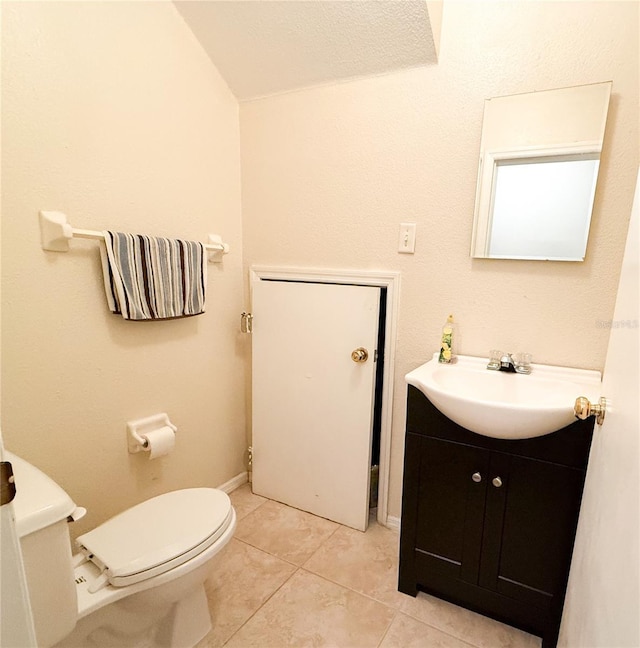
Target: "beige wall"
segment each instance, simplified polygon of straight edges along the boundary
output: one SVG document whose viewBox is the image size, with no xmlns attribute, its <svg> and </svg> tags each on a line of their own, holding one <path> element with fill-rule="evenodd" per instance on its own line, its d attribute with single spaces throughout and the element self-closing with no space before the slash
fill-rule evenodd
<svg viewBox="0 0 640 648">
<path fill-rule="evenodd" d="M 610 331 L 597 325 L 611 318 L 633 192 L 638 154 L 638 3 L 464 2 L 444 3 L 439 64 L 365 80 L 311 89 L 241 104 L 241 153 L 245 269 L 252 263 L 314 267 L 395 270 L 402 272 L 400 317 L 398 335 L 391 474 L 390 515 L 400 514 L 405 388 L 403 374 L 427 360 L 437 348 L 441 327 L 448 313 L 454 313 L 460 328 L 460 353 L 483 356 L 492 348 L 529 351 L 537 362 L 602 369 Z M 469 255 L 483 105 L 487 97 L 603 81 L 614 81 L 590 238 L 585 263 L 472 260 Z M 414 256 L 397 254 L 399 222 L 417 222 L 417 244 Z"/>
<path fill-rule="evenodd" d="M 74 530 L 83 531 L 135 502 L 165 491 L 188 486 L 217 486 L 243 471 L 245 439 L 243 342 L 236 332 L 243 299 L 238 104 L 170 2 L 63 3 L 3 2 L 2 134 L 3 138 L 2 255 L 2 429 L 6 447 L 36 464 L 54 477 L 89 514 Z M 208 232 L 217 232 L 232 246 L 222 265 L 209 265 L 207 314 L 190 319 L 162 322 L 127 322 L 107 311 L 96 242 L 74 240 L 68 253 L 42 252 L 36 215 L 42 209 L 64 211 L 75 228 L 112 229 L 203 240 Z M 128 455 L 125 421 L 166 410 L 179 429 L 172 456 L 150 462 L 145 455 Z"/>
<path fill-rule="evenodd" d="M 237 103 L 170 3 L 7 3 L 3 4 L 2 427 L 6 445 L 52 474 L 90 513 L 79 532 L 130 504 L 163 491 L 196 484 L 218 485 L 243 470 L 245 341 L 237 333 L 237 316 L 243 305 L 242 250 L 249 263 L 402 271 L 402 287 L 396 374 L 390 515 L 399 515 L 405 391 L 403 375 L 435 352 L 442 323 L 450 311 L 459 320 L 461 353 L 484 355 L 490 347 L 530 351 L 538 361 L 601 369 L 609 332 L 596 324 L 611 318 L 638 157 L 638 3 L 449 3 L 444 7 L 439 65 L 304 91 L 244 104 L 241 108 L 241 151 Z M 483 101 L 487 97 L 612 79 L 613 90 L 587 262 L 574 264 L 470 260 L 469 252 Z M 41 209 L 62 209 L 77 227 L 118 229 L 195 238 L 216 230 L 233 246 L 222 267 L 210 266 L 208 314 L 191 320 L 157 323 L 126 323 L 105 310 L 96 243 L 77 240 L 68 254 L 43 253 L 38 244 L 37 212 Z M 165 409 L 180 428 L 174 455 L 154 462 L 126 453 L 125 421 Z M 418 222 L 418 243 L 414 256 L 397 254 L 398 222 Z M 240 152 L 242 157 L 244 240 L 240 216 Z"/>
</svg>

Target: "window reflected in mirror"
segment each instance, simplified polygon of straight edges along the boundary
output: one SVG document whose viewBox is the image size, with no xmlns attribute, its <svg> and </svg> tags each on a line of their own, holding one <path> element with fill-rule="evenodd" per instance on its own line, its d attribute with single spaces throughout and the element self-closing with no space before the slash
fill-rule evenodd
<svg viewBox="0 0 640 648">
<path fill-rule="evenodd" d="M 489 240 L 489 256 L 493 258 L 542 258 L 546 257 L 584 259 L 592 210 L 600 157 L 596 154 L 587 154 L 582 156 L 565 156 L 496 161 L 494 197 Z"/>
</svg>

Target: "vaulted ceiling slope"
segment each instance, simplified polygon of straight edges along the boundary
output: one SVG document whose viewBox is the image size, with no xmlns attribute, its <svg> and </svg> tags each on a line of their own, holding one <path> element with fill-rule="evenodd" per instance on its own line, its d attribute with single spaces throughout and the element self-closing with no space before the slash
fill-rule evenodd
<svg viewBox="0 0 640 648">
<path fill-rule="evenodd" d="M 174 0 L 175 5 L 239 101 L 277 94 L 301 88 L 394 71 L 404 68 L 436 63 L 442 0 L 431 2 L 424 0 Z"/>
</svg>

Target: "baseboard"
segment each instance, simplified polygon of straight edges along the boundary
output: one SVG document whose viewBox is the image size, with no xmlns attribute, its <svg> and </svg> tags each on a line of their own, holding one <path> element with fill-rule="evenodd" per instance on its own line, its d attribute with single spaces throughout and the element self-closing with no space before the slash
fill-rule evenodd
<svg viewBox="0 0 640 648">
<path fill-rule="evenodd" d="M 229 493 L 248 482 L 248 475 L 246 471 L 237 475 L 223 484 L 217 487 L 225 493 Z"/>
<path fill-rule="evenodd" d="M 226 493 L 230 493 L 244 484 L 248 482 L 248 472 L 244 472 L 240 473 L 234 477 L 218 487 L 218 489 Z M 386 527 L 392 530 L 400 532 L 400 518 L 393 516 L 387 516 L 386 521 Z"/>
<path fill-rule="evenodd" d="M 391 516 L 387 516 L 386 522 L 386 526 L 391 529 L 397 531 L 401 530 L 400 529 L 400 519 L 399 517 Z"/>
</svg>

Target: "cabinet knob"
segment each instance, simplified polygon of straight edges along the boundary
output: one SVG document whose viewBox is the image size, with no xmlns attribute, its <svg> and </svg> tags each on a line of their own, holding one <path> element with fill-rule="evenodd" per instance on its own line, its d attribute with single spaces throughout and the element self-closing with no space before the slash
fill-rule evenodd
<svg viewBox="0 0 640 648">
<path fill-rule="evenodd" d="M 477 483 L 481 482 L 482 478 L 480 473 L 479 472 L 475 472 L 472 476 L 472 480 L 476 483 Z"/>
<path fill-rule="evenodd" d="M 496 476 L 492 481 L 493 486 L 497 488 L 501 487 L 502 485 L 502 481 L 500 477 L 498 476 Z"/>
</svg>

